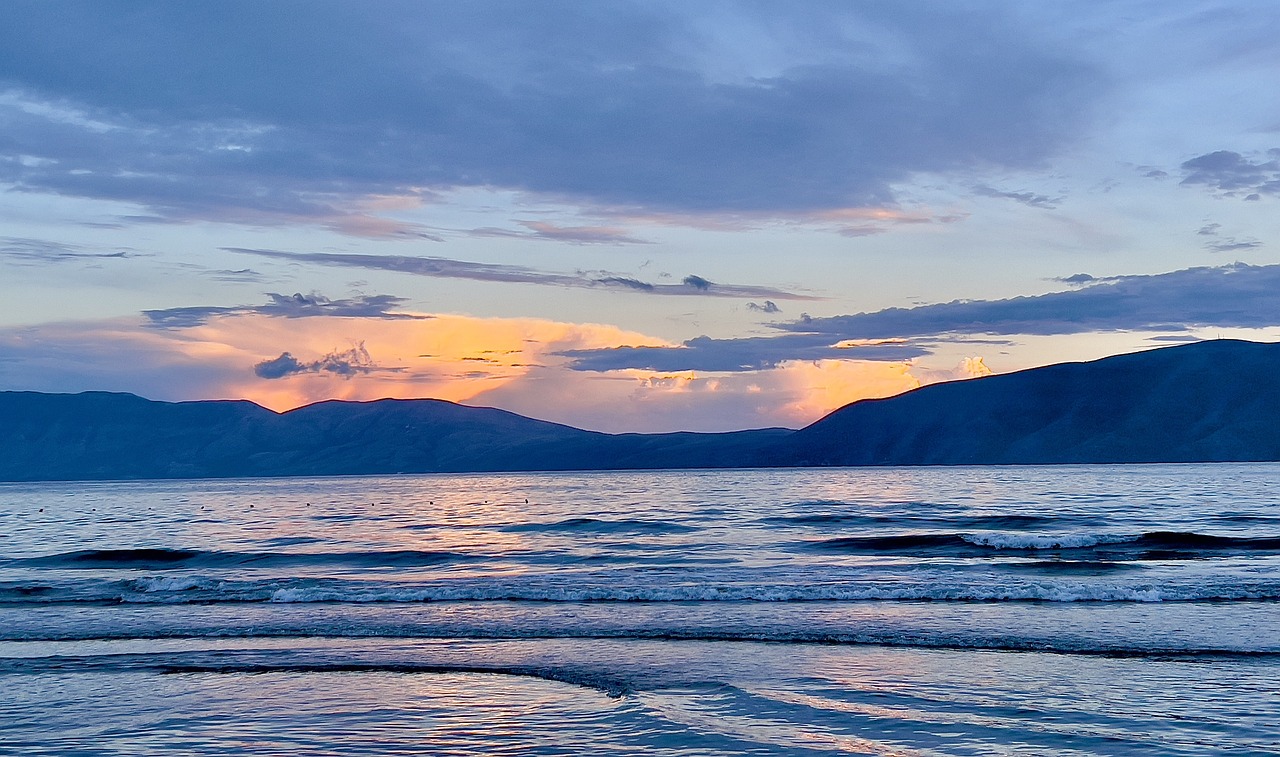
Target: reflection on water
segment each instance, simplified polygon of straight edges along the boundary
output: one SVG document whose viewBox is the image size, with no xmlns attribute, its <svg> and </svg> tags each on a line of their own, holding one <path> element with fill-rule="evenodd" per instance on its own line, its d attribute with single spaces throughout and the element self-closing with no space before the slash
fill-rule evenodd
<svg viewBox="0 0 1280 757">
<path fill-rule="evenodd" d="M 79 664 L 57 676 L 40 673 L 50 658 L 29 654 L 24 675 L 9 675 L 0 710 L 8 727 L 4 743 L 27 754 L 229 753 L 282 754 L 744 754 L 1262 754 L 1280 744 L 1274 721 L 1273 665 L 1243 658 L 1216 663 L 1093 658 L 1040 654 L 713 642 L 604 641 L 284 640 L 269 643 L 185 641 L 147 650 L 137 642 L 75 643 Z"/>
<path fill-rule="evenodd" d="M 0 485 L 0 750 L 23 754 L 869 754 L 1178 755 L 1279 753 L 1280 541 L 1276 464 L 1111 467 L 634 472 Z"/>
</svg>

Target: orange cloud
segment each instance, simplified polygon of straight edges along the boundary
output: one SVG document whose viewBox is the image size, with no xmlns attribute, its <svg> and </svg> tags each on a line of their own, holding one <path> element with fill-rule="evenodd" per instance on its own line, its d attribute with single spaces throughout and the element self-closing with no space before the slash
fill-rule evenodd
<svg viewBox="0 0 1280 757">
<path fill-rule="evenodd" d="M 546 371 L 486 392 L 474 401 L 525 414 L 601 431 L 724 431 L 749 427 L 802 426 L 851 401 L 892 395 L 918 387 L 921 383 L 912 373 L 909 364 L 846 360 L 787 361 L 772 369 L 744 372 L 657 372 L 635 369 L 602 372 Z"/>
<path fill-rule="evenodd" d="M 216 316 L 195 327 L 158 329 L 133 320 L 56 324 L 0 331 L 0 346 L 11 359 L 0 363 L 0 387 L 51 391 L 124 390 L 161 400 L 248 399 L 279 411 L 326 399 L 433 398 L 501 408 L 534 417 L 602 431 L 719 431 L 768 426 L 800 427 L 851 401 L 893 395 L 927 383 L 988 373 L 981 358 L 969 358 L 951 370 L 933 370 L 916 364 L 852 360 L 785 361 L 773 369 L 741 372 L 576 371 L 567 367 L 563 351 L 627 346 L 672 346 L 663 340 L 604 324 L 579 324 L 527 318 L 479 318 L 457 315 L 438 315 L 407 319 L 340 317 L 281 318 L 252 312 Z"/>
<path fill-rule="evenodd" d="M 242 369 L 221 388 L 223 396 L 246 398 L 280 411 L 323 399 L 363 399 L 429 397 L 461 402 L 526 375 L 535 368 L 560 364 L 559 351 L 628 345 L 665 346 L 664 341 L 608 325 L 566 323 L 527 318 L 508 319 L 442 315 L 416 320 L 388 320 L 353 318 L 280 319 L 256 314 L 214 319 L 203 325 L 175 332 L 176 348 L 193 358 L 236 362 Z M 253 367 L 286 353 L 300 362 L 310 363 L 359 345 L 368 356 L 368 363 L 356 377 L 323 369 L 268 379 L 254 374 Z"/>
</svg>

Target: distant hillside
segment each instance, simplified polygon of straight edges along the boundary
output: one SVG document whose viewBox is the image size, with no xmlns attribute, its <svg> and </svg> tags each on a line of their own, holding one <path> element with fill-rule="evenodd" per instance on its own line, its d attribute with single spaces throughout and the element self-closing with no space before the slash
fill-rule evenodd
<svg viewBox="0 0 1280 757">
<path fill-rule="evenodd" d="M 323 402 L 280 414 L 246 401 L 156 402 L 130 395 L 96 392 L 71 395 L 0 391 L 0 480 L 13 481 L 505 471 L 786 466 L 1236 461 L 1280 460 L 1280 345 L 1219 340 L 925 387 L 893 398 L 855 402 L 800 431 L 769 429 L 720 434 L 604 434 L 531 419 L 496 409 L 467 407 L 439 400 L 383 400 L 372 402 Z"/>
<path fill-rule="evenodd" d="M 439 400 L 382 400 L 371 402 L 322 402 L 279 414 L 246 401 L 155 402 L 127 394 L 92 392 L 71 395 L 0 391 L 0 480 L 67 480 L 549 470 L 675 467 L 723 467 L 759 457 L 763 450 L 792 431 L 778 429 L 720 434 L 604 434 L 531 419 L 497 409 L 468 407 Z"/>
<path fill-rule="evenodd" d="M 889 399 L 857 402 L 838 410 L 787 439 L 770 464 L 779 465 L 880 465 L 1243 461 L 1280 460 L 1280 344 L 1217 340 L 1123 355 L 1086 363 L 1061 364 L 979 379 L 927 386 Z"/>
</svg>

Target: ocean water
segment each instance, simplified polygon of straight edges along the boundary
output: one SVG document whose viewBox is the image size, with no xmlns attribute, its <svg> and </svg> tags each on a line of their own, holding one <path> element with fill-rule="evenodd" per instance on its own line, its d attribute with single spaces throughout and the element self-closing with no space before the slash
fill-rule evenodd
<svg viewBox="0 0 1280 757">
<path fill-rule="evenodd" d="M 0 484 L 0 753 L 30 755 L 238 754 L 1071 755 L 1280 755 L 1280 464 L 1220 465 L 693 471 L 22 484 Z"/>
</svg>

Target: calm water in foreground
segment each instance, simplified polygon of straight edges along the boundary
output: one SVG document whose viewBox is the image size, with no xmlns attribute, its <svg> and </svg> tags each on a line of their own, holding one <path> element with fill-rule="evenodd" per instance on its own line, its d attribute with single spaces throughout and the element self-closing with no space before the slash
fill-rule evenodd
<svg viewBox="0 0 1280 757">
<path fill-rule="evenodd" d="M 31 755 L 234 754 L 527 754 L 1280 755 L 1280 465 L 1184 465 L 540 474 L 0 485 L 0 753 Z"/>
</svg>

